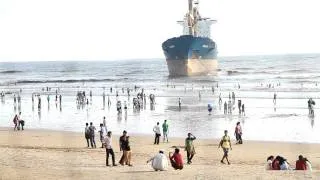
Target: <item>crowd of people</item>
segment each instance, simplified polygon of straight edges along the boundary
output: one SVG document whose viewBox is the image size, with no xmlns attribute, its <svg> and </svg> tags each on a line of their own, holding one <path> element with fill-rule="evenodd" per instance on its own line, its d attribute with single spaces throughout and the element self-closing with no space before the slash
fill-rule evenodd
<svg viewBox="0 0 320 180">
<path fill-rule="evenodd" d="M 274 157 L 275 156 L 269 156 L 267 159 L 266 171 L 267 170 L 307 170 L 312 171 L 312 167 L 310 161 L 306 158 L 301 155 L 299 155 L 298 158 L 297 162 L 296 160 L 295 166 L 288 163 L 286 159 L 283 157 L 282 156 L 278 156 Z"/>
</svg>

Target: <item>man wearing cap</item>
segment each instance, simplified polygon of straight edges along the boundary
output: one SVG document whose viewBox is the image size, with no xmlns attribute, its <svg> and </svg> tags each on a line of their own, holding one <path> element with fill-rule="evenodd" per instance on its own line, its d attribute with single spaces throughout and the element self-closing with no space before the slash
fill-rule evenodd
<svg viewBox="0 0 320 180">
<path fill-rule="evenodd" d="M 152 162 L 152 164 L 151 164 L 154 170 L 156 171 L 160 170 L 161 171 L 166 171 L 168 167 L 168 162 L 167 158 L 164 153 L 164 150 L 159 150 L 159 153 L 153 157 L 148 160 L 147 162 L 148 164 L 151 160 Z"/>
</svg>

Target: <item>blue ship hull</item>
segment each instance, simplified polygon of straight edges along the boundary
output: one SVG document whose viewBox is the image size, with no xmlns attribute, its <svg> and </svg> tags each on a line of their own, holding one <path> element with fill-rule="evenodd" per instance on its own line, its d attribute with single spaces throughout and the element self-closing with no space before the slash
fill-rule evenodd
<svg viewBox="0 0 320 180">
<path fill-rule="evenodd" d="M 192 75 L 198 75 L 214 73 L 217 68 L 217 52 L 216 43 L 209 38 L 205 37 L 195 37 L 191 35 L 183 35 L 183 36 L 172 38 L 167 40 L 162 44 L 162 48 L 164 52 L 166 59 L 170 76 L 185 75 L 187 76 Z"/>
</svg>

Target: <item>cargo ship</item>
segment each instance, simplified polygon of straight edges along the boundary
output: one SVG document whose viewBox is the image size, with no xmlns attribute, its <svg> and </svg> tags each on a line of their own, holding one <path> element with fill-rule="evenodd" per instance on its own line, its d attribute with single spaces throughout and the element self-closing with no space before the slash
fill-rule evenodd
<svg viewBox="0 0 320 180">
<path fill-rule="evenodd" d="M 215 42 L 211 38 L 211 30 L 210 28 L 212 24 L 216 22 L 216 20 L 212 20 L 209 18 L 204 18 L 200 16 L 199 9 L 199 1 L 192 0 L 188 0 L 188 11 L 183 20 L 177 23 L 183 26 L 183 34 L 179 37 L 174 37 L 169 39 L 162 43 L 162 47 L 166 60 L 169 73 L 169 76 L 189 76 L 200 75 L 215 74 L 218 66 L 217 55 L 217 47 Z"/>
</svg>

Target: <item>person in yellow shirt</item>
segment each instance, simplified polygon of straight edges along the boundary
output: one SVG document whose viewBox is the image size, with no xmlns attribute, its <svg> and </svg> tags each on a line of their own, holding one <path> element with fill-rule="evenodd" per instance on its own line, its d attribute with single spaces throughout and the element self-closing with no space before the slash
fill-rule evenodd
<svg viewBox="0 0 320 180">
<path fill-rule="evenodd" d="M 229 135 L 228 137 L 228 132 L 226 129 L 224 132 L 225 135 L 222 138 L 219 144 L 218 148 L 222 147 L 222 148 L 224 152 L 224 154 L 220 162 L 224 164 L 224 159 L 226 159 L 228 164 L 230 165 L 230 163 L 228 159 L 228 155 L 229 149 L 232 150 L 230 139 Z"/>
</svg>

